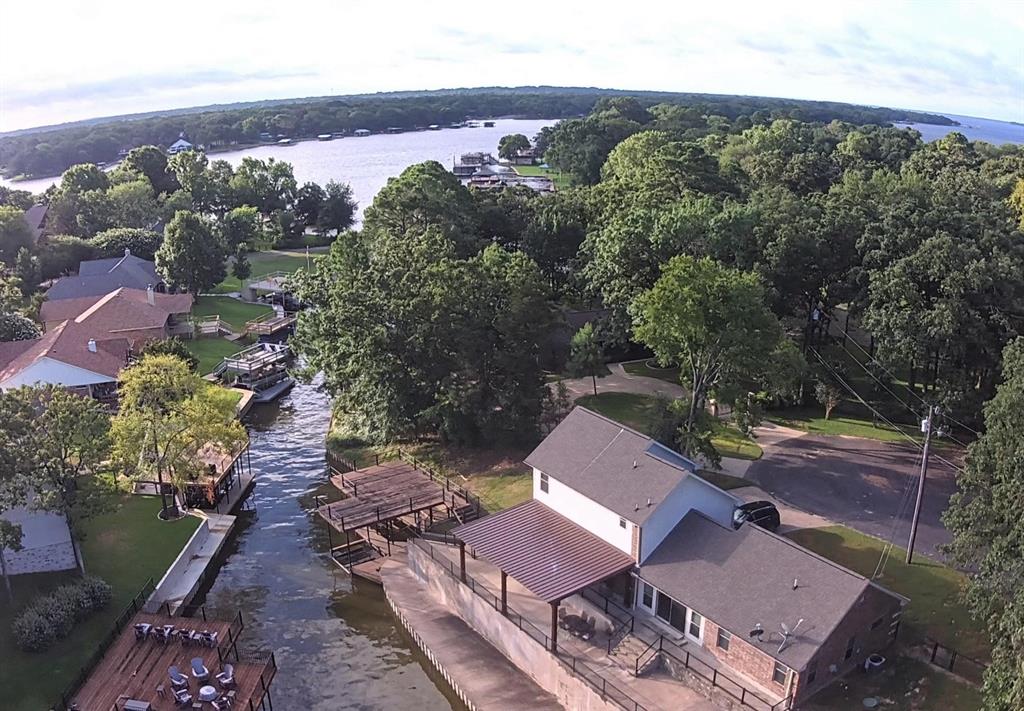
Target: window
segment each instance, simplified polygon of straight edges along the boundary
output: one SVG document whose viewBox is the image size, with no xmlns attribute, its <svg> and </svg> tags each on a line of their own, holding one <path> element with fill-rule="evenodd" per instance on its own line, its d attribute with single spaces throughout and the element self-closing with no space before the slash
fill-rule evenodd
<svg viewBox="0 0 1024 711">
<path fill-rule="evenodd" d="M 786 666 L 780 663 L 776 662 L 774 666 L 772 678 L 773 682 L 780 685 L 784 685 L 786 681 L 788 670 Z"/>
<path fill-rule="evenodd" d="M 626 529 L 626 520 L 620 516 L 619 520 L 619 524 L 620 528 Z"/>
<path fill-rule="evenodd" d="M 688 632 L 693 638 L 701 639 L 702 635 L 702 625 L 703 619 L 701 615 L 693 611 L 690 611 L 690 618 Z"/>
<path fill-rule="evenodd" d="M 884 618 L 881 617 L 877 619 L 871 624 L 871 630 L 875 630 L 883 624 Z"/>
<path fill-rule="evenodd" d="M 813 684 L 816 678 L 817 668 L 817 662 L 812 662 L 807 668 L 807 685 Z"/>
<path fill-rule="evenodd" d="M 547 474 L 541 472 L 540 477 L 540 490 L 545 493 L 549 493 L 549 479 Z"/>
<path fill-rule="evenodd" d="M 729 651 L 730 642 L 732 637 L 731 633 L 720 628 L 718 631 L 716 646 L 724 651 Z"/>
<path fill-rule="evenodd" d="M 646 582 L 641 582 L 641 606 L 652 610 L 654 606 L 654 588 Z"/>
<path fill-rule="evenodd" d="M 844 656 L 844 660 L 848 660 L 853 656 L 856 640 L 855 635 L 849 639 L 847 647 Z"/>
</svg>

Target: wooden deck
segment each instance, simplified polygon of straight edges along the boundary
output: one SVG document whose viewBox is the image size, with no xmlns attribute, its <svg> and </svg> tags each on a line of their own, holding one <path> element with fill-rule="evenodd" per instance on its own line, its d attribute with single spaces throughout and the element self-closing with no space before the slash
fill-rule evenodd
<svg viewBox="0 0 1024 711">
<path fill-rule="evenodd" d="M 453 509 L 459 509 L 471 504 L 464 491 L 457 487 L 452 487 L 447 479 L 440 479 L 428 472 L 404 461 L 393 461 L 345 473 L 339 473 L 331 478 L 332 483 L 346 494 L 348 498 L 318 507 L 318 512 L 335 530 L 344 533 L 379 524 L 410 514 L 440 506 Z"/>
<path fill-rule="evenodd" d="M 189 691 L 197 702 L 199 686 L 207 683 L 219 687 L 214 678 L 225 662 L 233 664 L 236 683 L 234 709 L 260 709 L 276 669 L 273 654 L 238 656 L 237 639 L 242 627 L 240 620 L 228 622 L 152 614 L 140 612 L 122 630 L 82 685 L 72 697 L 72 707 L 88 711 L 108 711 L 122 708 L 125 701 L 129 699 L 151 702 L 153 709 L 175 709 L 175 704 L 167 669 L 173 665 L 190 678 Z M 165 644 L 152 637 L 142 640 L 136 640 L 134 626 L 137 622 L 163 626 L 169 623 L 177 628 L 217 632 L 219 644 L 217 648 L 195 645 L 184 646 L 175 639 Z M 201 683 L 190 676 L 190 659 L 200 656 L 210 673 L 210 681 Z M 162 684 L 164 691 L 162 698 L 157 691 Z M 204 703 L 203 708 L 213 707 Z"/>
</svg>

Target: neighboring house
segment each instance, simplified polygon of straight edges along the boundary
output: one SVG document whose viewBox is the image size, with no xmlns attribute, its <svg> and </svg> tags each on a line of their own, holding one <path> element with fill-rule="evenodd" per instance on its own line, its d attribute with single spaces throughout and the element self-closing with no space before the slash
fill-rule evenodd
<svg viewBox="0 0 1024 711">
<path fill-rule="evenodd" d="M 89 334 L 89 338 L 103 341 L 113 338 L 127 339 L 131 347 L 137 351 L 148 341 L 175 336 L 192 336 L 192 324 L 189 316 L 193 302 L 191 294 L 158 294 L 151 288 L 142 290 L 121 287 L 101 296 L 90 296 L 43 302 L 40 308 L 40 318 L 47 332 L 67 322 L 73 323 L 76 331 Z"/>
<path fill-rule="evenodd" d="M 49 330 L 41 338 L 14 342 L 0 342 L 0 391 L 25 385 L 44 384 L 61 385 L 73 391 L 105 400 L 115 397 L 118 375 L 127 364 L 131 349 L 128 340 L 122 337 L 97 340 L 87 328 L 70 321 L 66 321 Z"/>
<path fill-rule="evenodd" d="M 21 526 L 22 531 L 21 550 L 16 551 L 6 548 L 0 549 L 0 560 L 6 573 L 12 575 L 66 570 L 76 567 L 75 551 L 70 530 L 64 517 L 58 514 L 31 510 L 26 507 L 16 507 L 0 514 L 0 518 Z"/>
<path fill-rule="evenodd" d="M 46 292 L 48 302 L 92 296 L 101 296 L 122 287 L 140 290 L 145 290 L 151 286 L 158 292 L 166 291 L 164 280 L 157 273 L 154 262 L 148 261 L 131 254 L 130 250 L 126 249 L 123 257 L 84 261 L 80 263 L 78 276 L 60 277 Z"/>
<path fill-rule="evenodd" d="M 46 217 L 48 212 L 48 206 L 41 204 L 35 204 L 25 212 L 24 217 L 33 233 L 33 241 L 37 243 L 40 237 L 44 235 Z"/>
<path fill-rule="evenodd" d="M 753 525 L 732 526 L 738 499 L 699 477 L 697 464 L 639 432 L 577 406 L 525 460 L 533 470 L 533 499 L 455 530 L 454 534 L 479 557 L 497 566 L 552 606 L 552 620 L 560 601 L 587 588 L 617 601 L 665 638 L 710 661 L 735 678 L 797 703 L 839 676 L 864 663 L 867 656 L 887 646 L 894 638 L 906 599 L 786 539 Z"/>
<path fill-rule="evenodd" d="M 528 166 L 533 165 L 536 161 L 536 152 L 534 148 L 530 147 L 531 148 L 519 149 L 513 157 L 511 161 L 513 165 L 523 165 Z"/>
<path fill-rule="evenodd" d="M 172 155 L 193 149 L 193 144 L 187 140 L 186 133 L 182 132 L 177 140 L 169 146 L 167 152 Z"/>
</svg>

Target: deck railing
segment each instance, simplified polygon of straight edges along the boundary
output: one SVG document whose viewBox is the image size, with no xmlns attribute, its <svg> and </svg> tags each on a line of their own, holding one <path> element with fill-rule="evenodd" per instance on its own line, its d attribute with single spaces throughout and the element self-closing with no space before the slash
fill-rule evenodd
<svg viewBox="0 0 1024 711">
<path fill-rule="evenodd" d="M 149 578 L 140 591 L 136 594 L 114 622 L 113 627 L 72 681 L 68 684 L 57 703 L 51 708 L 55 711 L 67 711 L 72 703 L 74 695 L 82 685 L 124 628 L 128 625 L 136 613 L 142 610 L 148 598 L 152 595 L 156 588 L 153 578 Z"/>
<path fill-rule="evenodd" d="M 440 565 L 451 578 L 467 587 L 484 600 L 499 613 L 503 615 L 519 629 L 550 652 L 551 648 L 551 638 L 538 628 L 507 604 L 503 611 L 501 601 L 490 590 L 466 573 L 464 579 L 455 563 L 445 556 L 440 556 L 435 553 L 432 545 L 419 537 L 411 537 L 409 543 L 416 546 L 429 555 L 434 562 Z M 574 656 L 563 650 L 558 650 L 552 655 L 563 668 L 582 680 L 603 699 L 611 701 L 626 711 L 647 711 L 647 709 L 626 692 L 618 687 L 599 672 Z"/>
</svg>

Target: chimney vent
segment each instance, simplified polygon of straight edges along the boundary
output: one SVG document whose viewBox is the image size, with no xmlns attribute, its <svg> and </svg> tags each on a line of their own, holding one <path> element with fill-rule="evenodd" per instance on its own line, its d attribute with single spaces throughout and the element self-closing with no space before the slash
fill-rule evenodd
<svg viewBox="0 0 1024 711">
<path fill-rule="evenodd" d="M 797 578 L 794 578 L 792 587 L 794 591 L 795 590 L 799 587 Z"/>
<path fill-rule="evenodd" d="M 155 293 L 152 284 L 148 284 L 147 287 L 147 300 L 150 306 L 155 306 Z"/>
<path fill-rule="evenodd" d="M 87 344 L 88 350 L 93 353 L 97 353 L 97 343 L 94 338 L 90 338 Z"/>
<path fill-rule="evenodd" d="M 639 507 L 640 508 L 638 504 L 635 504 L 634 507 L 634 511 L 639 511 Z"/>
<path fill-rule="evenodd" d="M 652 505 L 652 501 L 650 497 L 648 497 L 647 500 L 647 507 L 649 507 Z"/>
<path fill-rule="evenodd" d="M 633 460 L 633 462 L 632 466 L 634 469 L 638 467 L 638 463 L 637 460 Z"/>
</svg>

